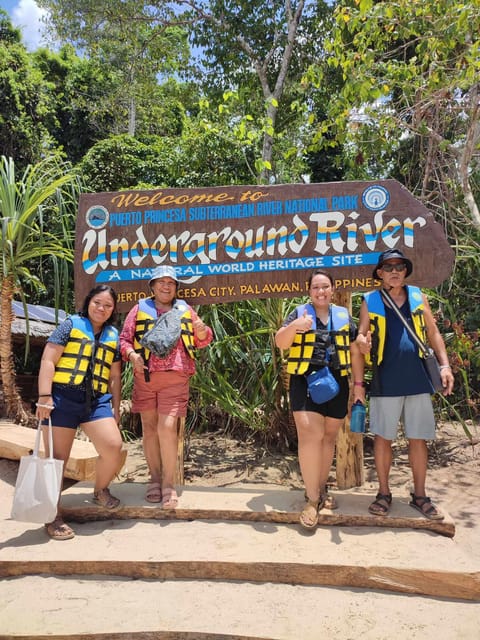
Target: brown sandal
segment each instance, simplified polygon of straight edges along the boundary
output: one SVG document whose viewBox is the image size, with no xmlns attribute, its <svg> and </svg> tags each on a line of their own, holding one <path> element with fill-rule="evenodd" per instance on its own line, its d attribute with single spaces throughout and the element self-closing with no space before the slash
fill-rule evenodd
<svg viewBox="0 0 480 640">
<path fill-rule="evenodd" d="M 75 533 L 63 520 L 60 516 L 57 516 L 53 522 L 45 524 L 46 531 L 50 538 L 57 540 L 66 540 L 71 539 L 75 537 Z"/>
<path fill-rule="evenodd" d="M 94 492 L 92 501 L 102 507 L 110 510 L 115 509 L 120 505 L 120 501 L 117 497 L 112 496 L 108 488 L 105 488 Z"/>
<path fill-rule="evenodd" d="M 301 512 L 299 516 L 299 522 L 302 527 L 307 530 L 312 530 L 317 526 L 319 517 L 318 514 L 323 505 L 322 497 L 321 497 L 316 501 L 306 498 L 306 504 Z"/>
</svg>

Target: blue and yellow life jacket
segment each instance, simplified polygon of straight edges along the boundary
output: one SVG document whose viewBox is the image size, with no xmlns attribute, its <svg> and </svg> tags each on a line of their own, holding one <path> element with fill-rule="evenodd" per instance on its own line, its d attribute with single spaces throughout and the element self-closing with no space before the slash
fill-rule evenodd
<svg viewBox="0 0 480 640">
<path fill-rule="evenodd" d="M 385 344 L 386 332 L 386 322 L 385 305 L 379 289 L 364 295 L 367 305 L 370 321 L 370 330 L 372 333 L 372 349 L 370 354 L 366 355 L 366 362 L 371 365 L 374 361 L 378 365 L 382 362 Z M 422 291 L 418 287 L 410 286 L 406 286 L 407 295 L 414 329 L 416 334 L 424 344 L 427 341 L 425 319 L 424 318 L 424 307 Z M 422 356 L 422 354 L 419 349 L 419 355 Z"/>
<path fill-rule="evenodd" d="M 140 299 L 138 306 L 133 345 L 136 352 L 140 354 L 147 363 L 151 352 L 142 346 L 139 341 L 145 332 L 151 328 L 157 319 L 157 312 L 153 298 Z M 195 355 L 195 351 L 193 327 L 191 312 L 186 302 L 182 300 L 176 300 L 174 304 L 185 311 L 181 317 L 181 337 L 186 350 L 192 359 Z"/>
<path fill-rule="evenodd" d="M 310 330 L 302 334 L 296 333 L 294 340 L 290 348 L 287 363 L 287 373 L 299 375 L 306 372 L 312 359 L 315 344 L 316 324 L 316 311 L 310 303 L 297 307 L 297 317 L 303 316 L 305 310 L 313 319 L 313 323 Z M 332 327 L 329 333 L 333 338 L 340 368 L 340 373 L 343 377 L 349 374 L 351 367 L 350 340 L 350 317 L 347 309 L 336 305 L 330 305 L 330 314 Z M 323 364 L 328 364 L 327 359 Z"/>
<path fill-rule="evenodd" d="M 96 342 L 93 329 L 89 318 L 73 314 L 70 318 L 72 322 L 72 328 L 69 339 L 55 368 L 53 383 L 66 384 L 73 386 L 79 386 L 83 381 L 92 362 L 92 385 L 95 392 L 103 394 L 107 392 L 111 366 L 118 348 L 119 335 L 117 330 L 112 326 L 106 326 L 102 331 L 100 337 Z"/>
</svg>

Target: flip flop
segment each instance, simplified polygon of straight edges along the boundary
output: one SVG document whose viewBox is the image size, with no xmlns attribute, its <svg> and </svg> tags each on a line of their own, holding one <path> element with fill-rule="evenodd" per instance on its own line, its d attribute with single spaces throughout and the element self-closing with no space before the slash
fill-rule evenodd
<svg viewBox="0 0 480 640">
<path fill-rule="evenodd" d="M 162 509 L 175 509 L 178 504 L 178 496 L 176 490 L 173 488 L 167 488 L 162 490 Z"/>
<path fill-rule="evenodd" d="M 50 538 L 61 541 L 71 539 L 75 537 L 74 531 L 65 523 L 61 517 L 57 517 L 54 521 L 45 525 L 46 531 Z"/>
<path fill-rule="evenodd" d="M 161 484 L 157 482 L 153 482 L 148 485 L 145 496 L 145 501 L 152 503 L 160 503 L 162 500 L 162 495 Z"/>
<path fill-rule="evenodd" d="M 412 500 L 409 503 L 409 505 L 421 513 L 425 518 L 432 520 L 443 520 L 445 516 L 441 514 L 432 502 L 430 498 L 426 496 L 417 496 L 413 493 L 411 493 Z"/>
</svg>

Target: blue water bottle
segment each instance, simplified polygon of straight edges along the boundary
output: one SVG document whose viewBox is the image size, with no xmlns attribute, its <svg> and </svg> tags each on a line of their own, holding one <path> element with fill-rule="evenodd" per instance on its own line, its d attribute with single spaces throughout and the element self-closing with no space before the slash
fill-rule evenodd
<svg viewBox="0 0 480 640">
<path fill-rule="evenodd" d="M 353 405 L 351 410 L 350 431 L 357 433 L 364 433 L 365 429 L 366 407 L 359 399 Z"/>
</svg>

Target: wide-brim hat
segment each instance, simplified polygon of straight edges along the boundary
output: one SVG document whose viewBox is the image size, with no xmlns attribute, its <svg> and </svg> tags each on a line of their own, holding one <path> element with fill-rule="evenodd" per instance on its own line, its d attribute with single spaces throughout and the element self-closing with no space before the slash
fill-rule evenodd
<svg viewBox="0 0 480 640">
<path fill-rule="evenodd" d="M 177 275 L 175 268 L 171 266 L 163 265 L 155 268 L 149 281 L 149 286 L 151 286 L 154 281 L 163 277 L 170 277 L 178 283 L 181 283 Z"/>
<path fill-rule="evenodd" d="M 379 280 L 378 273 L 378 269 L 381 269 L 384 263 L 389 260 L 394 259 L 402 259 L 406 266 L 406 278 L 412 273 L 413 268 L 413 264 L 409 259 L 405 257 L 401 250 L 395 249 L 388 249 L 380 254 L 377 264 L 373 272 L 373 278 Z"/>
</svg>

